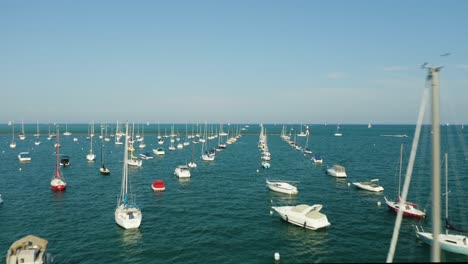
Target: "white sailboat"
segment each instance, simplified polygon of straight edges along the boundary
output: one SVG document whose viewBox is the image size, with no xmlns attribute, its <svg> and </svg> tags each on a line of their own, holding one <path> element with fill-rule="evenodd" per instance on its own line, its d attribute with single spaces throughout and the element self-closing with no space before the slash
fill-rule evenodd
<svg viewBox="0 0 468 264">
<path fill-rule="evenodd" d="M 335 136 L 339 137 L 343 135 L 339 130 L 340 130 L 340 127 L 338 123 L 337 128 L 337 129 L 334 135 Z"/>
<path fill-rule="evenodd" d="M 86 157 L 89 162 L 94 161 L 96 156 L 93 152 L 93 136 L 91 135 L 94 135 L 94 124 L 92 124 L 91 127 L 90 134 L 91 132 L 90 141 L 90 150 Z"/>
<path fill-rule="evenodd" d="M 14 149 L 15 147 L 16 149 L 16 143 L 14 133 L 14 121 L 12 124 L 12 140 L 10 144 L 10 148 Z"/>
<path fill-rule="evenodd" d="M 68 131 L 68 126 L 66 122 L 66 130 L 63 134 L 64 136 L 68 136 L 72 135 L 72 133 Z"/>
<path fill-rule="evenodd" d="M 117 207 L 114 214 L 115 218 L 115 222 L 120 226 L 125 229 L 131 229 L 138 228 L 141 224 L 142 217 L 142 213 L 138 206 L 134 202 L 130 196 L 128 191 L 129 187 L 128 174 L 128 166 L 126 161 L 128 160 L 128 122 L 126 125 L 125 142 L 124 157 L 122 177 L 121 193 L 117 205 Z"/>
<path fill-rule="evenodd" d="M 310 133 L 309 128 L 309 126 L 306 126 L 306 141 L 305 145 L 303 149 L 303 152 L 307 154 L 312 154 L 312 149 L 311 151 L 308 145 Z"/>
<path fill-rule="evenodd" d="M 215 154 L 211 152 L 208 148 L 207 131 L 207 125 L 205 122 L 205 128 L 203 142 L 201 149 L 201 157 L 203 161 L 214 161 L 215 157 Z"/>
<path fill-rule="evenodd" d="M 40 134 L 39 131 L 39 124 L 37 120 L 37 124 L 36 133 L 34 136 L 36 136 L 36 140 L 34 144 L 36 145 L 40 145 L 41 143 L 41 141 L 39 139 Z"/>
<path fill-rule="evenodd" d="M 445 219 L 446 225 L 445 234 L 441 233 L 438 237 L 438 241 L 441 249 L 450 252 L 466 255 L 468 255 L 468 240 L 467 236 L 468 230 L 461 230 L 455 227 L 449 222 L 448 207 L 448 196 L 450 192 L 448 189 L 448 155 L 449 154 L 445 153 L 445 206 Z M 433 232 L 424 230 L 421 226 L 415 226 L 416 236 L 424 242 L 430 245 L 434 244 L 433 243 L 434 237 Z"/>
</svg>

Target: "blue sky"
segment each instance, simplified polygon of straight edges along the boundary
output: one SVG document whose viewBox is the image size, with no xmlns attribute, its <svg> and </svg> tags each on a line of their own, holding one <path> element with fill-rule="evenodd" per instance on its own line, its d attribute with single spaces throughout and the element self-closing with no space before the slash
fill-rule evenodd
<svg viewBox="0 0 468 264">
<path fill-rule="evenodd" d="M 0 84 L 1 90 L 0 123 L 24 119 L 24 123 L 47 122 L 113 122 L 118 119 L 139 122 L 183 123 L 187 122 L 276 123 L 415 123 L 427 72 L 418 67 L 424 62 L 445 66 L 441 75 L 442 122 L 468 122 L 468 15 L 468 1 L 281 1 L 277 0 L 261 1 L 7 1 L 0 2 Z M 449 51 L 451 56 L 439 56 Z"/>
</svg>

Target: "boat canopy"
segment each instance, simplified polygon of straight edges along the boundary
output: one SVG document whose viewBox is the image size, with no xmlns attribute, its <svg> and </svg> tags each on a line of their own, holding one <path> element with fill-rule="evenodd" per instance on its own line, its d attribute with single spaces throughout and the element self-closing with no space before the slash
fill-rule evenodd
<svg viewBox="0 0 468 264">
<path fill-rule="evenodd" d="M 336 172 L 345 172 L 345 168 L 343 166 L 339 165 L 334 165 L 333 167 Z"/>
<path fill-rule="evenodd" d="M 28 235 L 15 242 L 10 246 L 10 250 L 12 251 L 12 254 L 16 254 L 16 251 L 19 249 L 26 248 L 30 246 L 34 246 L 38 247 L 41 251 L 47 248 L 48 242 L 48 240 L 32 235 Z"/>
</svg>

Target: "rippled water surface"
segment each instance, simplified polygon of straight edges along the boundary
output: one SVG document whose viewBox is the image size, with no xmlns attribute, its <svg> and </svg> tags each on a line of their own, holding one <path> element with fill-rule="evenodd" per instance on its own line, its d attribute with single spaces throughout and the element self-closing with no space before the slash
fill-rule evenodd
<svg viewBox="0 0 468 264">
<path fill-rule="evenodd" d="M 129 168 L 131 190 L 142 209 L 143 219 L 139 230 L 124 230 L 115 224 L 114 212 L 120 190 L 123 154 L 123 146 L 114 145 L 113 138 L 104 147 L 106 163 L 112 174 L 106 177 L 99 173 L 101 140 L 96 136 L 93 140 L 93 150 L 97 155 L 96 162 L 88 162 L 85 157 L 90 148 L 90 141 L 86 139 L 87 125 L 67 125 L 72 136 L 61 136 L 61 153 L 71 156 L 71 166 L 61 169 L 68 184 L 66 192 L 52 192 L 49 186 L 55 163 L 53 141 L 46 141 L 47 126 L 41 126 L 41 145 L 34 146 L 36 125 L 27 125 L 27 138 L 23 142 L 16 138 L 17 149 L 8 148 L 12 138 L 10 127 L 2 124 L 0 138 L 0 189 L 4 202 L 0 207 L 0 250 L 4 262 L 6 249 L 16 240 L 28 234 L 34 234 L 49 240 L 49 251 L 58 263 L 273 263 L 275 251 L 281 254 L 281 263 L 348 262 L 385 262 L 396 217 L 385 205 L 383 197 L 396 198 L 398 187 L 398 168 L 400 144 L 405 143 L 404 170 L 408 161 L 414 126 L 393 126 L 341 125 L 342 137 L 333 137 L 337 126 L 311 125 L 310 130 L 309 147 L 323 156 L 324 164 L 316 167 L 311 161 L 311 156 L 294 149 L 279 137 L 282 125 L 267 125 L 268 145 L 272 156 L 271 169 L 260 168 L 261 158 L 257 145 L 260 126 L 251 124 L 238 141 L 217 154 L 214 162 L 202 162 L 199 157 L 201 144 L 187 146 L 182 150 L 168 151 L 169 137 L 165 141 L 166 156 L 143 161 L 142 168 Z M 429 217 L 421 221 L 414 219 L 404 219 L 395 258 L 396 262 L 424 262 L 430 260 L 430 247 L 415 238 L 412 225 L 417 224 L 430 227 L 430 153 L 429 127 L 425 127 L 422 136 L 410 191 L 409 199 L 420 204 L 428 213 Z M 443 150 L 450 152 L 450 215 L 456 223 L 468 227 L 466 182 L 468 175 L 465 145 L 466 137 L 458 126 L 448 132 L 443 128 Z M 276 214 L 271 214 L 271 205 L 294 205 L 300 203 L 321 204 L 332 226 L 323 230 L 311 231 L 286 223 Z M 290 196 L 272 192 L 265 187 L 265 178 L 298 181 L 298 196 Z M 180 180 L 173 174 L 175 167 L 190 160 L 193 152 L 198 166 L 189 180 Z M 385 190 L 383 194 L 368 193 L 347 184 L 356 181 L 365 181 L 378 178 Z M 157 125 L 145 126 L 145 152 L 157 147 Z M 324 174 L 326 167 L 335 164 L 344 165 L 348 174 L 348 179 L 337 179 Z M 442 261 L 468 262 L 468 257 L 449 253 L 442 253 Z M 166 192 L 154 193 L 150 186 L 154 179 L 163 179 L 166 184 Z M 33 161 L 21 164 L 16 157 L 20 151 L 30 151 Z M 288 125 L 287 130 L 293 136 L 300 129 L 300 125 Z M 185 125 L 176 125 L 177 130 L 181 132 L 181 142 L 185 142 Z M 234 131 L 244 126 L 224 125 L 224 131 Z M 160 135 L 170 131 L 171 125 L 160 125 Z M 296 142 L 304 147 L 306 137 L 296 137 Z M 408 134 L 408 138 L 381 135 Z M 210 148 L 218 144 L 218 138 L 209 142 Z M 198 127 L 188 125 L 189 134 Z M 142 152 L 136 143 L 136 154 Z"/>
</svg>

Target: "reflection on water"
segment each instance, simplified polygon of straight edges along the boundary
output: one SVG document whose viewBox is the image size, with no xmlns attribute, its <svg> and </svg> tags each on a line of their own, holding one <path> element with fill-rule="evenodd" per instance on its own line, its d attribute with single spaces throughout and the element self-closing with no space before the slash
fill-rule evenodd
<svg viewBox="0 0 468 264">
<path fill-rule="evenodd" d="M 178 178 L 178 183 L 179 181 L 180 185 L 184 186 L 188 186 L 190 182 L 191 177 L 190 179 L 190 177 L 186 178 Z"/>
<path fill-rule="evenodd" d="M 125 247 L 130 247 L 135 246 L 141 241 L 142 235 L 139 228 L 135 229 L 129 229 L 125 230 L 119 227 L 120 230 L 118 231 L 120 232 L 122 245 Z"/>
</svg>

